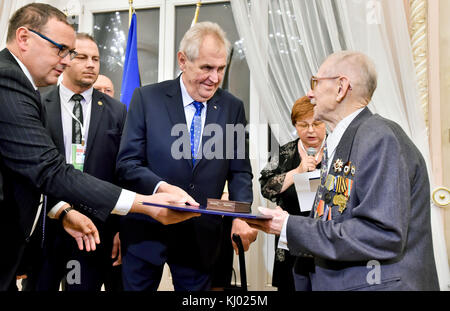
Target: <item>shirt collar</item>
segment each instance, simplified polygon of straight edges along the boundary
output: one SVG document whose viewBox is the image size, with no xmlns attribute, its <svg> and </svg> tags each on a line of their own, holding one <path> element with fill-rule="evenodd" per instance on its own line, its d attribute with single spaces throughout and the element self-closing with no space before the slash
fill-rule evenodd
<svg viewBox="0 0 450 311">
<path fill-rule="evenodd" d="M 183 103 L 183 107 L 186 107 L 191 104 L 194 100 L 189 94 L 185 86 L 181 75 L 180 77 L 180 85 L 182 97 Z M 204 107 L 206 106 L 206 102 L 202 102 Z"/>
<path fill-rule="evenodd" d="M 72 96 L 76 93 L 71 90 L 66 87 L 65 87 L 63 83 L 59 84 L 60 90 L 60 95 L 62 99 L 65 103 L 69 103 L 72 97 Z M 81 102 L 82 106 L 85 103 L 89 104 L 92 101 L 93 87 L 92 87 L 87 90 L 81 93 L 80 95 L 82 95 L 84 99 L 85 100 Z"/>
<path fill-rule="evenodd" d="M 15 59 L 24 73 L 31 83 L 34 89 L 37 90 L 37 88 L 35 84 L 31 75 L 31 74 L 27 68 L 12 52 L 8 50 L 10 53 Z"/>
<path fill-rule="evenodd" d="M 332 155 L 333 154 L 343 135 L 345 131 L 351 123 L 356 117 L 364 108 L 364 107 L 355 111 L 343 119 L 338 123 L 333 131 L 328 135 L 327 140 L 327 145 L 328 155 Z M 332 160 L 331 157 L 330 160 Z"/>
</svg>

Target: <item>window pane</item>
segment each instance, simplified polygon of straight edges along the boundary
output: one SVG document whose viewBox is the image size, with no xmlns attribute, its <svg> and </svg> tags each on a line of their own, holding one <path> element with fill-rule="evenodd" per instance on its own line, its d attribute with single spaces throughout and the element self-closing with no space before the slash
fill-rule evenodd
<svg viewBox="0 0 450 311">
<path fill-rule="evenodd" d="M 224 3 L 201 4 L 198 20 L 198 22 L 207 21 L 218 23 L 226 33 L 229 40 L 232 46 L 232 59 L 228 69 L 228 77 L 224 77 L 223 86 L 225 88 L 234 95 L 243 101 L 247 119 L 249 122 L 249 90 L 250 72 L 246 60 L 242 51 L 239 36 L 235 25 L 230 2 L 222 2 Z M 195 12 L 196 5 L 176 6 L 175 45 L 175 68 L 174 74 L 176 77 L 180 73 L 177 62 L 176 55 L 181 40 L 185 32 L 190 28 Z"/>
<path fill-rule="evenodd" d="M 128 11 L 115 11 L 117 12 L 98 13 L 94 14 L 94 25 L 93 36 L 98 42 L 100 53 L 100 73 L 109 77 L 113 82 L 115 89 L 115 98 L 120 99 L 120 93 L 125 56 L 128 32 L 129 18 Z M 139 68 L 142 85 L 154 83 L 158 82 L 158 63 L 159 41 L 159 8 L 154 9 L 146 9 L 136 10 L 137 20 L 137 40 Z"/>
</svg>

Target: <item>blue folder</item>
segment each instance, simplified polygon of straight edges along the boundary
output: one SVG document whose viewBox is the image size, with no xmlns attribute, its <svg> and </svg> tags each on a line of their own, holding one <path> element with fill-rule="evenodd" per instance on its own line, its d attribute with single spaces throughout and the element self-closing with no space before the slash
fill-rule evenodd
<svg viewBox="0 0 450 311">
<path fill-rule="evenodd" d="M 270 215 L 266 215 L 249 213 L 239 213 L 223 211 L 213 210 L 208 209 L 204 206 L 192 206 L 183 204 L 165 205 L 153 203 L 146 202 L 142 202 L 143 205 L 155 206 L 157 207 L 168 208 L 174 210 L 188 212 L 193 212 L 197 213 L 214 215 L 227 216 L 238 218 L 259 219 L 270 219 L 274 218 Z"/>
</svg>

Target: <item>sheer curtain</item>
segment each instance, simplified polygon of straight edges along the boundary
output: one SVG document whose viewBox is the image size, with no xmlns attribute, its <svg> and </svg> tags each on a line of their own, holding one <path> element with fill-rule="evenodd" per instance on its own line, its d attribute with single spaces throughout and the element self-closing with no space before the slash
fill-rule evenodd
<svg viewBox="0 0 450 311">
<path fill-rule="evenodd" d="M 16 10 L 25 5 L 29 3 L 34 2 L 33 0 L 0 0 L 0 29 L 4 30 L 0 35 L 0 50 L 6 47 L 6 42 L 7 32 L 9 20 L 11 16 Z M 37 1 L 40 2 L 46 2 L 44 1 Z"/>
<path fill-rule="evenodd" d="M 14 1 L 1 0 L 0 3 L 0 29 L 1 29 L 5 30 L 1 33 L 0 38 L 0 50 L 1 50 L 5 47 L 6 43 L 7 30 L 8 26 L 9 19 L 13 9 L 15 8 Z"/>
<path fill-rule="evenodd" d="M 323 60 L 331 53 L 341 50 L 356 50 L 367 54 L 375 63 L 379 76 L 377 89 L 369 106 L 372 111 L 398 123 L 415 143 L 422 153 L 427 163 L 431 181 L 431 166 L 427 133 L 420 105 L 406 17 L 402 1 L 373 0 L 231 0 L 234 18 L 241 38 L 254 83 L 260 96 L 260 103 L 267 116 L 271 126 L 279 126 L 279 143 L 284 144 L 294 138 L 294 132 L 290 122 L 290 111 L 295 100 L 306 94 L 309 89 L 309 77 L 316 73 Z M 441 289 L 448 289 L 449 279 L 449 271 L 441 210 L 430 203 L 434 250 Z"/>
</svg>

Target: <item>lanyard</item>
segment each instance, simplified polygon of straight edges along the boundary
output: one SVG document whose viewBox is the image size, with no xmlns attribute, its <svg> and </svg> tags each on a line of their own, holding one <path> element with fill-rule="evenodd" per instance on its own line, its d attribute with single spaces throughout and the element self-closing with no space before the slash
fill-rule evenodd
<svg viewBox="0 0 450 311">
<path fill-rule="evenodd" d="M 79 123 L 81 131 L 81 137 L 82 145 L 84 145 L 85 141 L 85 139 L 84 141 L 86 127 L 83 124 L 73 113 L 67 106 L 67 102 L 63 102 L 63 106 L 65 109 L 74 120 Z M 90 110 L 89 108 L 87 112 L 86 113 L 86 117 L 83 119 L 88 120 L 89 114 L 90 114 Z M 87 107 L 90 105 L 86 105 Z"/>
</svg>

